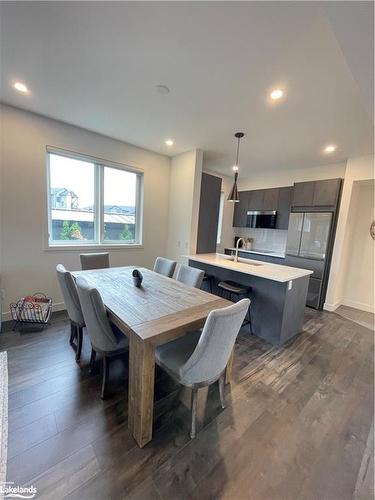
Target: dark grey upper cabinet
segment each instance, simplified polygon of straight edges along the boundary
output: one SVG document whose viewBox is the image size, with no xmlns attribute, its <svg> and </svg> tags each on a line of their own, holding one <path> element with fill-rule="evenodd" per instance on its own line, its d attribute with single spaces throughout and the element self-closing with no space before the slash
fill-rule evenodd
<svg viewBox="0 0 375 500">
<path fill-rule="evenodd" d="M 268 211 L 277 210 L 278 206 L 279 192 L 279 188 L 274 188 L 272 189 L 266 189 L 262 192 L 264 192 L 263 203 L 263 210 Z"/>
<path fill-rule="evenodd" d="M 211 253 L 216 252 L 217 238 L 218 222 L 220 203 L 221 189 L 222 179 L 218 177 L 204 173 L 202 175 L 198 224 L 197 245 L 196 253 Z"/>
<path fill-rule="evenodd" d="M 239 193 L 239 197 L 240 201 L 234 204 L 233 227 L 246 227 L 249 196 L 250 191 L 243 191 Z"/>
<path fill-rule="evenodd" d="M 294 185 L 292 207 L 331 207 L 335 208 L 337 204 L 339 196 L 341 184 L 341 179 L 330 179 L 328 180 L 323 180 L 307 182 L 295 183 Z"/>
<path fill-rule="evenodd" d="M 294 184 L 293 195 L 292 206 L 312 206 L 314 198 L 314 188 L 315 182 L 301 182 Z"/>
<path fill-rule="evenodd" d="M 285 187 L 279 188 L 279 193 L 277 210 L 278 210 L 276 221 L 276 229 L 288 230 L 289 217 L 292 199 L 293 187 L 289 187 Z"/>
<path fill-rule="evenodd" d="M 277 210 L 276 229 L 288 229 L 289 216 L 291 204 L 291 200 L 293 189 L 292 187 L 286 187 L 284 188 L 277 188 L 239 192 L 240 202 L 235 204 L 234 210 L 233 223 L 233 227 L 246 227 L 247 223 L 247 211 L 250 210 L 266 211 L 271 210 Z"/>
<path fill-rule="evenodd" d="M 248 195 L 248 209 L 251 210 L 259 210 L 259 211 L 263 210 L 263 208 L 264 190 L 256 190 L 252 191 L 247 191 Z"/>
<path fill-rule="evenodd" d="M 341 179 L 331 179 L 329 180 L 315 181 L 314 193 L 313 206 L 336 206 L 338 200 L 340 189 L 341 183 Z"/>
</svg>

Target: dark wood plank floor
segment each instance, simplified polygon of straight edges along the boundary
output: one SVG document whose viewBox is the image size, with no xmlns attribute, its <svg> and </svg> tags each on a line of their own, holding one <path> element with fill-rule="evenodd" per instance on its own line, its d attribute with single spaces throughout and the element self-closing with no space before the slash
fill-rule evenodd
<svg viewBox="0 0 375 500">
<path fill-rule="evenodd" d="M 127 428 L 127 362 L 119 360 L 113 367 L 112 377 L 113 397 L 105 402 L 100 400 L 100 374 L 92 375 L 88 373 L 89 347 L 87 337 L 80 367 L 74 362 L 74 353 L 68 344 L 69 330 L 67 321 L 61 317 L 42 333 L 23 333 L 5 332 L 0 335 L 0 349 L 9 351 L 9 451 L 7 479 L 21 485 L 34 485 L 38 490 L 37 499 L 153 499 L 214 498 L 267 500 L 282 499 L 315 499 L 340 500 L 353 498 L 367 500 L 373 499 L 373 335 L 371 331 L 333 313 L 306 310 L 304 332 L 284 348 L 273 347 L 248 334 L 247 328 L 243 329 L 236 345 L 234 363 L 234 382 L 226 389 L 227 409 L 220 409 L 217 386 L 210 388 L 203 428 L 194 441 L 189 438 L 189 412 L 179 401 L 179 390 L 165 374 L 159 373 L 157 378 L 154 440 L 142 450 L 137 447 Z"/>
</svg>

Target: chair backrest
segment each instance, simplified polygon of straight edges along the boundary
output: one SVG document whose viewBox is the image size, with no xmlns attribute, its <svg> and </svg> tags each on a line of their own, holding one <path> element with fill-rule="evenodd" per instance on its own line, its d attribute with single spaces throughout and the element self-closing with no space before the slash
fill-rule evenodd
<svg viewBox="0 0 375 500">
<path fill-rule="evenodd" d="M 83 270 L 102 269 L 110 267 L 109 258 L 109 253 L 104 252 L 102 253 L 96 253 L 80 254 L 80 259 L 82 271 Z"/>
<path fill-rule="evenodd" d="M 192 287 L 200 288 L 202 284 L 204 276 L 204 271 L 188 266 L 184 265 L 180 265 L 180 266 L 177 272 L 176 280 L 185 284 Z"/>
<path fill-rule="evenodd" d="M 233 348 L 237 336 L 247 312 L 250 304 L 250 300 L 246 298 L 230 306 L 222 309 L 215 310 L 210 312 L 206 321 L 198 343 L 194 351 L 188 360 L 180 369 L 180 375 L 182 380 L 190 384 L 197 384 L 216 380 L 224 370 L 227 364 Z"/>
<path fill-rule="evenodd" d="M 112 330 L 101 295 L 98 290 L 90 285 L 84 277 L 80 276 L 76 279 L 78 293 L 86 326 L 93 348 L 99 351 L 110 352 L 116 349 L 117 340 Z"/>
<path fill-rule="evenodd" d="M 70 272 L 66 270 L 62 264 L 58 264 L 56 268 L 57 276 L 58 280 L 63 296 L 65 304 L 70 320 L 81 326 L 85 324 L 83 315 L 77 291 L 76 285 L 72 276 Z"/>
<path fill-rule="evenodd" d="M 157 257 L 155 261 L 153 271 L 166 276 L 168 277 L 172 277 L 174 273 L 176 265 L 176 261 L 175 261 L 161 257 Z"/>
</svg>

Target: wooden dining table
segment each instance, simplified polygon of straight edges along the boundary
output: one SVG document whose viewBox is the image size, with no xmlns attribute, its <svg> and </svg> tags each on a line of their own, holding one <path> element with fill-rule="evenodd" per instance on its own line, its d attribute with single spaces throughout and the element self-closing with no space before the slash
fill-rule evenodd
<svg viewBox="0 0 375 500">
<path fill-rule="evenodd" d="M 118 267 L 96 270 L 77 271 L 72 273 L 74 277 L 83 276 L 93 287 L 97 288 L 101 295 L 110 319 L 129 339 L 129 369 L 128 426 L 139 446 L 143 447 L 152 439 L 154 394 L 155 360 L 155 347 L 182 336 L 188 332 L 202 327 L 210 311 L 225 307 L 231 304 L 228 300 L 189 286 L 144 268 L 138 268 L 143 275 L 142 286 L 138 288 L 133 284 L 132 273 L 135 267 Z M 228 363 L 226 379 L 229 380 L 231 363 Z"/>
</svg>

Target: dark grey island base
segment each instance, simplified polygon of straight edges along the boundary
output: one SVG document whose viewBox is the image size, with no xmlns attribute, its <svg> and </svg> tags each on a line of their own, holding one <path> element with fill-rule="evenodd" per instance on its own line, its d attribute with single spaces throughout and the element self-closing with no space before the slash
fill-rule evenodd
<svg viewBox="0 0 375 500">
<path fill-rule="evenodd" d="M 303 276 L 286 282 L 282 282 L 256 276 L 197 261 L 189 258 L 189 265 L 203 270 L 208 274 L 215 277 L 214 293 L 218 292 L 216 285 L 219 280 L 230 280 L 251 287 L 251 309 L 253 333 L 274 345 L 281 345 L 302 331 L 305 307 L 309 280 L 309 276 Z"/>
</svg>

